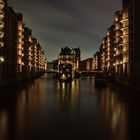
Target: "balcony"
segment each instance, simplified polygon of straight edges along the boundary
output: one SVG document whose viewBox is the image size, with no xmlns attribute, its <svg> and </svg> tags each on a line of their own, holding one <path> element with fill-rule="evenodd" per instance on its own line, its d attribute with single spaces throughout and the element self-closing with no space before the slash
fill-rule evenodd
<svg viewBox="0 0 140 140">
<path fill-rule="evenodd" d="M 23 26 L 21 22 L 19 22 L 18 25 L 18 30 L 22 32 L 23 32 Z"/>
<path fill-rule="evenodd" d="M 4 32 L 0 31 L 0 38 L 3 38 L 4 36 Z"/>
<path fill-rule="evenodd" d="M 122 32 L 123 31 L 119 30 L 117 31 L 116 32 L 116 37 L 118 37 L 122 36 Z"/>
<path fill-rule="evenodd" d="M 128 44 L 129 38 L 128 40 L 128 36 L 127 36 L 123 38 L 123 44 Z"/>
<path fill-rule="evenodd" d="M 128 55 L 124 55 L 123 58 L 123 62 L 126 63 L 130 60 L 129 59 Z"/>
<path fill-rule="evenodd" d="M 4 1 L 2 1 L 0 0 L 0 9 L 3 9 L 5 4 Z"/>
<path fill-rule="evenodd" d="M 122 39 L 118 36 L 117 38 L 116 36 L 116 40 L 115 43 L 119 43 L 121 40 Z"/>
<path fill-rule="evenodd" d="M 22 38 L 18 38 L 18 41 L 16 41 L 22 45 L 24 44 Z"/>
<path fill-rule="evenodd" d="M 20 50 L 18 50 L 17 53 L 18 56 L 22 56 L 22 51 Z"/>
<path fill-rule="evenodd" d="M 4 17 L 4 12 L 2 11 L 0 11 L 0 19 L 3 19 Z"/>
<path fill-rule="evenodd" d="M 22 44 L 20 43 L 18 43 L 17 48 L 18 50 L 22 50 Z"/>
<path fill-rule="evenodd" d="M 30 52 L 27 53 L 29 54 L 27 55 L 32 56 L 32 53 Z"/>
<path fill-rule="evenodd" d="M 129 25 L 129 20 L 124 20 L 126 21 L 121 20 L 122 26 L 123 27 L 128 27 Z"/>
<path fill-rule="evenodd" d="M 128 44 L 127 44 L 123 46 L 123 52 L 129 51 L 128 50 Z"/>
<path fill-rule="evenodd" d="M 1 31 L 4 27 L 4 22 L 0 21 L 0 29 Z"/>
<path fill-rule="evenodd" d="M 17 64 L 21 65 L 22 63 L 21 59 L 22 58 L 18 57 L 17 62 Z"/>
<path fill-rule="evenodd" d="M 124 11 L 123 16 L 121 21 L 125 21 L 128 20 L 128 12 L 126 11 Z"/>
<path fill-rule="evenodd" d="M 31 61 L 32 59 L 31 55 L 30 57 L 29 55 L 28 60 Z"/>
</svg>

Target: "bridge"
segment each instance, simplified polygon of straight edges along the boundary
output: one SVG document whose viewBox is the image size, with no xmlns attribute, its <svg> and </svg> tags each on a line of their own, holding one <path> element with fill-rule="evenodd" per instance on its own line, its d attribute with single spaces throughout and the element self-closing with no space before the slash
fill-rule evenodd
<svg viewBox="0 0 140 140">
<path fill-rule="evenodd" d="M 89 76 L 102 77 L 104 73 L 102 72 L 104 71 L 80 71 L 78 72 L 79 76 Z M 47 73 L 58 74 L 58 71 L 56 70 L 48 70 L 44 71 L 38 72 L 43 74 L 44 72 L 44 74 Z"/>
</svg>

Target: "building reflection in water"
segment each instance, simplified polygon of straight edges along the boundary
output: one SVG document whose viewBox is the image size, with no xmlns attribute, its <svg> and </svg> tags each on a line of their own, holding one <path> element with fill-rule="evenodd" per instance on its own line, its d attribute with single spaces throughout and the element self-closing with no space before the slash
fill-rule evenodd
<svg viewBox="0 0 140 140">
<path fill-rule="evenodd" d="M 103 118 L 103 120 L 105 127 L 109 128 L 109 133 L 112 133 L 115 138 L 113 139 L 120 140 L 125 140 L 129 139 L 126 137 L 128 136 L 127 123 L 128 120 L 127 119 L 126 104 L 120 100 L 119 95 L 120 94 L 116 94 L 109 88 L 107 89 L 102 91 L 101 94 L 100 98 L 101 110 Z"/>
<path fill-rule="evenodd" d="M 0 140 L 5 140 L 7 135 L 7 131 L 8 125 L 7 127 L 8 123 L 8 119 L 7 112 L 5 111 L 0 111 Z"/>
<path fill-rule="evenodd" d="M 57 81 L 57 86 L 56 84 L 57 88 L 56 86 L 57 95 L 58 99 L 64 107 L 71 107 L 71 109 L 76 109 L 78 103 L 79 97 L 79 88 L 80 90 L 79 83 L 80 81 L 77 79 L 74 80 L 70 82 L 63 82 Z"/>
<path fill-rule="evenodd" d="M 45 89 L 45 82 L 43 82 L 39 80 L 35 80 L 34 82 L 30 84 L 23 90 L 22 91 L 19 95 L 17 101 L 17 105 L 15 113 L 15 135 L 16 139 L 22 138 L 20 137 L 22 136 L 24 138 L 28 132 L 27 131 L 31 130 L 32 126 L 33 128 L 33 123 L 37 121 L 38 112 L 41 112 L 42 106 L 43 101 L 45 92 L 43 92 Z"/>
<path fill-rule="evenodd" d="M 43 76 L 43 77 L 30 83 L 25 84 L 19 89 L 12 90 L 8 92 L 4 92 L 4 94 L 0 93 L 0 140 L 22 140 L 35 139 L 40 139 L 36 137 L 35 133 L 36 131 L 40 137 L 43 133 L 47 137 L 48 133 L 54 134 L 54 132 L 60 132 L 64 131 L 68 124 L 74 127 L 67 128 L 67 130 L 73 131 L 73 134 L 79 130 L 79 134 L 81 135 L 87 130 L 86 134 L 93 134 L 93 139 L 96 132 L 98 136 L 100 135 L 104 138 L 103 134 L 107 132 L 107 139 L 111 137 L 111 140 L 128 140 L 131 134 L 134 135 L 139 129 L 135 132 L 132 133 L 132 129 L 136 128 L 137 123 L 139 128 L 139 101 L 139 97 L 136 101 L 137 95 L 134 99 L 132 96 L 125 98 L 125 94 L 121 93 L 125 90 L 117 90 L 110 86 L 96 88 L 94 82 L 95 82 L 93 77 L 82 77 L 71 82 L 60 82 L 50 77 Z M 135 121 L 135 117 L 137 120 Z"/>
</svg>

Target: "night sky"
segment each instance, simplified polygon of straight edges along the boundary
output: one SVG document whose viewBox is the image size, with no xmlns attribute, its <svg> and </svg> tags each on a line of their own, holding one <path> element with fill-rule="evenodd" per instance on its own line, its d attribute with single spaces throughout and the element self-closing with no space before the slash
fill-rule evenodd
<svg viewBox="0 0 140 140">
<path fill-rule="evenodd" d="M 23 13 L 24 17 L 24 21 L 28 27 L 32 29 L 34 37 L 36 37 L 44 50 L 45 50 L 45 54 L 48 60 L 52 60 L 57 59 L 60 48 L 65 46 L 72 47 L 80 47 L 82 54 L 82 59 L 92 57 L 94 53 L 98 50 L 102 41 L 102 37 L 106 34 L 107 29 L 113 23 L 114 12 L 121 9 L 121 0 L 9 0 L 9 6 L 13 7 L 15 11 Z"/>
</svg>

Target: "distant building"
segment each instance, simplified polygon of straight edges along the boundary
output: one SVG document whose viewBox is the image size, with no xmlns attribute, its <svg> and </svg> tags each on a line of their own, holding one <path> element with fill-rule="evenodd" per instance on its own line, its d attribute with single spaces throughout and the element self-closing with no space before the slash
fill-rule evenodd
<svg viewBox="0 0 140 140">
<path fill-rule="evenodd" d="M 87 71 L 87 60 L 83 60 L 81 61 L 80 62 L 80 71 Z"/>
<path fill-rule="evenodd" d="M 44 71 L 45 67 L 45 61 L 44 52 L 42 48 L 38 42 L 37 47 L 37 71 Z"/>
<path fill-rule="evenodd" d="M 53 70 L 58 70 L 58 59 L 52 61 L 53 65 Z"/>
<path fill-rule="evenodd" d="M 47 65 L 47 70 L 49 71 L 53 70 L 53 62 L 49 62 L 48 60 Z"/>
<path fill-rule="evenodd" d="M 73 49 L 66 47 L 65 48 L 61 48 L 61 51 L 58 57 L 58 65 L 61 64 L 72 64 L 74 69 L 77 71 L 79 71 L 80 56 L 81 54 L 80 53 L 80 49 L 78 48 L 71 48 Z"/>
<path fill-rule="evenodd" d="M 101 65 L 100 52 L 96 52 L 93 57 L 93 61 L 92 64 L 93 62 L 92 66 L 92 70 L 99 71 L 101 70 Z"/>
<path fill-rule="evenodd" d="M 79 75 L 78 71 L 79 72 L 80 54 L 80 49 L 78 48 L 72 48 L 64 47 L 66 48 L 61 48 L 61 52 L 59 53 L 58 60 L 58 67 L 59 79 L 62 80 L 71 80 L 77 77 Z"/>
<path fill-rule="evenodd" d="M 80 71 L 92 71 L 93 69 L 93 58 L 90 58 L 80 61 Z"/>
</svg>

